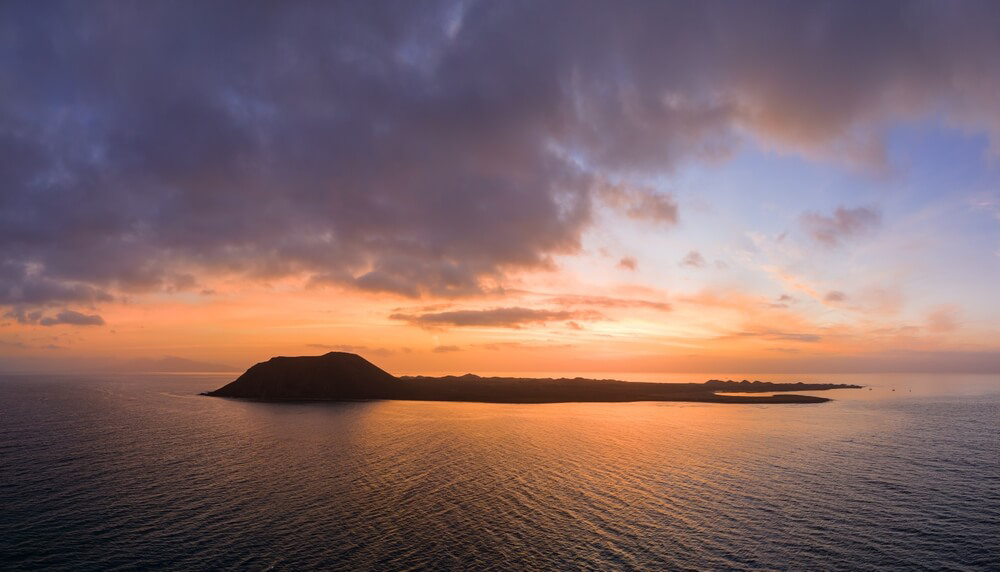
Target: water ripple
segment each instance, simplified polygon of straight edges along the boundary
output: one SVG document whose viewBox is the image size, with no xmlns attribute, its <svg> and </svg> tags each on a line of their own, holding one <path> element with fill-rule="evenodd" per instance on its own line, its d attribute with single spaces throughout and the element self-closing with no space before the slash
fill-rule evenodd
<svg viewBox="0 0 1000 572">
<path fill-rule="evenodd" d="M 657 569 L 987 570 L 1000 568 L 1000 396 L 914 398 L 876 401 L 840 400 L 819 406 L 784 407 L 645 403 L 520 405 L 388 402 L 292 405 L 188 397 L 217 381 L 173 376 L 166 380 L 0 378 L 0 565 L 4 569 L 368 570 Z"/>
</svg>

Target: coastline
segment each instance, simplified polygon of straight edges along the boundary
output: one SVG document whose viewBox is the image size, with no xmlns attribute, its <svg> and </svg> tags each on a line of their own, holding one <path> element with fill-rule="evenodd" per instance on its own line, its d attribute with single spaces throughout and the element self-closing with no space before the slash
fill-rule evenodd
<svg viewBox="0 0 1000 572">
<path fill-rule="evenodd" d="M 236 380 L 216 390 L 202 393 L 208 396 L 254 399 L 258 401 L 291 402 L 390 400 L 532 404 L 580 402 L 684 402 L 746 404 L 812 404 L 828 402 L 830 398 L 790 393 L 797 391 L 824 391 L 832 389 L 861 388 L 855 385 L 819 383 L 778 383 L 755 381 L 710 380 L 703 383 L 673 383 L 629 382 L 610 379 L 483 377 L 472 374 L 438 377 L 413 376 L 395 377 L 355 354 L 332 352 L 321 356 L 279 357 L 254 365 Z M 759 393 L 763 395 L 724 395 L 728 392 Z"/>
</svg>

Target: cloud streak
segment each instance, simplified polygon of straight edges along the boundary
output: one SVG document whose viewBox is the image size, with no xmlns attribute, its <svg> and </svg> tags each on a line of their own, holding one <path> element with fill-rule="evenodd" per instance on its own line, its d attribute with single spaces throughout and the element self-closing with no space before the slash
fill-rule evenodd
<svg viewBox="0 0 1000 572">
<path fill-rule="evenodd" d="M 562 295 L 548 298 L 547 302 L 560 306 L 569 307 L 580 305 L 587 306 L 593 306 L 611 309 L 620 308 L 643 308 L 666 312 L 672 310 L 672 306 L 668 302 L 648 299 L 587 295 Z"/>
<path fill-rule="evenodd" d="M 819 342 L 824 338 L 820 335 L 811 333 L 790 332 L 767 330 L 761 331 L 746 331 L 735 334 L 736 337 L 753 338 L 759 338 L 771 341 L 785 341 L 809 343 Z"/>
<path fill-rule="evenodd" d="M 433 348 L 433 353 L 448 353 L 461 352 L 462 350 L 459 346 L 455 345 L 440 345 Z"/>
<path fill-rule="evenodd" d="M 390 319 L 408 322 L 424 328 L 435 329 L 450 327 L 496 327 L 517 329 L 526 325 L 569 320 L 594 320 L 602 318 L 599 313 L 590 311 L 552 310 L 518 307 L 502 307 L 480 310 L 458 310 L 417 314 L 396 313 L 389 315 Z"/>
<path fill-rule="evenodd" d="M 72 310 L 63 310 L 52 316 L 46 316 L 42 310 L 29 311 L 20 306 L 7 312 L 4 317 L 12 318 L 21 324 L 48 326 L 64 325 L 83 326 L 100 326 L 105 325 L 105 321 L 100 315 L 92 314 L 86 314 Z"/>
</svg>

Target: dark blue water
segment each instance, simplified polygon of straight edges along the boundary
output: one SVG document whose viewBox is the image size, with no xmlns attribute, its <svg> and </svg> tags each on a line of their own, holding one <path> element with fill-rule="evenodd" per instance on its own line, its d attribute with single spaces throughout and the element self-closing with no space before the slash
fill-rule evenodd
<svg viewBox="0 0 1000 572">
<path fill-rule="evenodd" d="M 985 377 L 850 379 L 874 384 L 873 390 L 837 390 L 834 402 L 817 405 L 753 406 L 660 403 L 517 405 L 392 402 L 333 404 L 264 404 L 195 396 L 227 380 L 214 376 L 91 377 L 0 377 L 0 566 L 3 570 L 224 569 L 496 569 L 748 569 L 849 570 L 879 569 L 1000 570 L 1000 379 Z"/>
</svg>

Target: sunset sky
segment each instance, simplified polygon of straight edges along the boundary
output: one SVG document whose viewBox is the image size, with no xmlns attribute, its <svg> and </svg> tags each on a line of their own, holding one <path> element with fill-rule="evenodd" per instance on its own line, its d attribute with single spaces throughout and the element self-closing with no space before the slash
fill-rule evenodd
<svg viewBox="0 0 1000 572">
<path fill-rule="evenodd" d="M 168 355 L 244 368 L 274 355 L 354 351 L 394 373 L 489 371 L 618 372 L 837 372 L 906 371 L 1000 372 L 1000 2 L 571 2 L 506 1 L 297 3 L 155 2 L 4 2 L 0 15 L 0 370 L 71 370 Z"/>
</svg>

